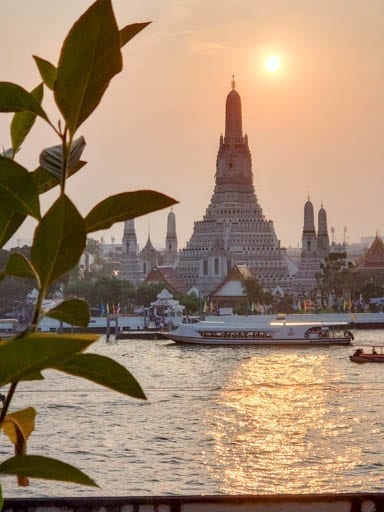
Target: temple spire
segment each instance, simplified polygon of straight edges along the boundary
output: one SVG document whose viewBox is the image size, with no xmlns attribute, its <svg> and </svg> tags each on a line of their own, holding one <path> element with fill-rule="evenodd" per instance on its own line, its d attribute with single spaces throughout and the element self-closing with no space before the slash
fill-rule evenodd
<svg viewBox="0 0 384 512">
<path fill-rule="evenodd" d="M 232 85 L 232 89 L 227 96 L 226 103 L 226 111 L 225 134 L 225 138 L 224 142 L 229 143 L 243 143 L 242 122 L 242 118 L 241 99 L 239 94 L 235 89 L 235 83 L 234 76 L 233 74 L 231 83 Z"/>
</svg>

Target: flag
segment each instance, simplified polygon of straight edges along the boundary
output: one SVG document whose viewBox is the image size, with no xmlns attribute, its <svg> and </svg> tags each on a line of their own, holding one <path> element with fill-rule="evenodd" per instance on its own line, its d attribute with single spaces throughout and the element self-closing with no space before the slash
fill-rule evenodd
<svg viewBox="0 0 384 512">
<path fill-rule="evenodd" d="M 108 316 L 110 311 L 109 304 L 110 303 L 107 303 L 106 306 L 106 312 Z"/>
<path fill-rule="evenodd" d="M 119 314 L 121 310 L 121 308 L 120 301 L 117 305 L 116 310 L 116 314 Z"/>
<path fill-rule="evenodd" d="M 214 306 L 213 302 L 210 302 L 210 312 L 213 313 L 214 311 Z"/>
<path fill-rule="evenodd" d="M 206 313 L 207 311 L 207 303 L 205 300 L 203 308 L 203 312 Z"/>
<path fill-rule="evenodd" d="M 103 301 L 100 306 L 100 315 L 103 316 L 104 316 L 106 311 L 105 312 L 105 307 Z"/>
<path fill-rule="evenodd" d="M 297 305 L 298 311 L 301 311 L 302 309 L 301 302 L 299 298 Z"/>
<path fill-rule="evenodd" d="M 251 307 L 251 312 L 254 313 L 255 311 L 255 304 L 256 303 L 252 302 Z"/>
<path fill-rule="evenodd" d="M 115 314 L 116 312 L 115 305 L 113 301 L 112 308 L 112 314 Z"/>
</svg>

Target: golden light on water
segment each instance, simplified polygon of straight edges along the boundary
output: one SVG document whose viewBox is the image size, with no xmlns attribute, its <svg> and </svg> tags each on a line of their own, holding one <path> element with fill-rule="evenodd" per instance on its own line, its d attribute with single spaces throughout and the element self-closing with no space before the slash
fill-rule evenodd
<svg viewBox="0 0 384 512">
<path fill-rule="evenodd" d="M 341 424 L 328 402 L 329 383 L 333 379 L 328 374 L 328 352 L 315 355 L 307 352 L 302 355 L 288 351 L 280 354 L 256 356 L 241 362 L 218 397 L 219 406 L 212 413 L 209 423 L 216 426 L 211 430 L 215 445 L 216 460 L 211 464 L 216 477 L 222 484 L 222 491 L 226 492 L 235 489 L 240 493 L 256 493 L 261 491 L 273 493 L 290 492 L 304 492 L 296 487 L 298 482 L 305 482 L 305 492 L 318 492 L 328 485 L 337 485 L 334 475 L 354 467 L 361 458 L 361 447 L 351 445 L 346 451 L 342 443 L 338 444 L 338 438 L 353 427 L 348 424 Z M 330 482 L 326 484 L 327 476 L 329 471 Z"/>
</svg>

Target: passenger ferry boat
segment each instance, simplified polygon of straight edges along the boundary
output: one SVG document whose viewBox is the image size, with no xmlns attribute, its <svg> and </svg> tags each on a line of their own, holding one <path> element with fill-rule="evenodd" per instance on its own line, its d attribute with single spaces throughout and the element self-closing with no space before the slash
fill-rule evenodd
<svg viewBox="0 0 384 512">
<path fill-rule="evenodd" d="M 268 346 L 279 345 L 294 346 L 349 345 L 353 339 L 353 334 L 348 328 L 348 322 L 301 322 L 273 321 L 269 323 L 261 323 L 257 321 L 240 323 L 236 322 L 231 323 L 227 321 L 202 321 L 194 323 L 182 323 L 174 330 L 169 332 L 166 336 L 177 343 L 182 343 L 204 345 L 229 345 L 234 346 L 253 345 Z"/>
</svg>

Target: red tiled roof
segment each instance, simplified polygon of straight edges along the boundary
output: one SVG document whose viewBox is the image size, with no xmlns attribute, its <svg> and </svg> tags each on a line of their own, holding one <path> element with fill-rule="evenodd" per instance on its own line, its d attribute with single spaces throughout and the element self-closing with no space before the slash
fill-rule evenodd
<svg viewBox="0 0 384 512">
<path fill-rule="evenodd" d="M 382 240 L 377 235 L 372 244 L 364 255 L 355 269 L 355 271 L 368 270 L 384 270 L 384 244 Z"/>
<path fill-rule="evenodd" d="M 146 279 L 147 282 L 158 282 L 163 283 L 169 286 L 171 290 L 181 294 L 185 294 L 189 291 L 187 286 L 177 273 L 173 267 L 169 266 L 159 266 L 153 268 L 149 273 Z"/>
</svg>

